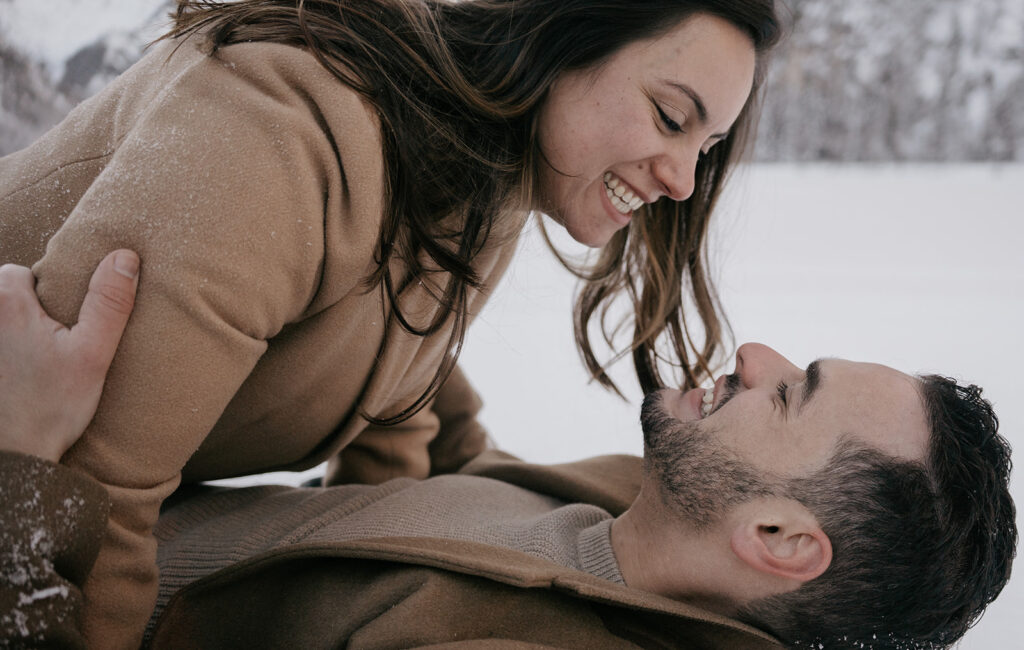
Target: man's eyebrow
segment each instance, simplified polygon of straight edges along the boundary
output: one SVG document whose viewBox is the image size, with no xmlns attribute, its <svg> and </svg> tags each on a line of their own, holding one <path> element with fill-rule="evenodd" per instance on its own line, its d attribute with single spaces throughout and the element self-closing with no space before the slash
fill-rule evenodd
<svg viewBox="0 0 1024 650">
<path fill-rule="evenodd" d="M 803 393 L 797 409 L 798 416 L 807 404 L 811 401 L 821 385 L 821 376 L 820 367 L 822 359 L 817 359 L 808 365 L 805 371 L 805 379 L 803 385 Z"/>
</svg>

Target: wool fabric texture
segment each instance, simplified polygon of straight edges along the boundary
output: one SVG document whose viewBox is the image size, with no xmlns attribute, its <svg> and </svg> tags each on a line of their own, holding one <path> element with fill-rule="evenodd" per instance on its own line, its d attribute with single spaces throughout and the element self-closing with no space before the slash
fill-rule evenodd
<svg viewBox="0 0 1024 650">
<path fill-rule="evenodd" d="M 234 44 L 210 55 L 199 37 L 158 44 L 140 61 L 29 148 L 0 159 L 0 261 L 32 266 L 43 308 L 63 324 L 74 324 L 93 269 L 109 251 L 124 247 L 138 251 L 142 265 L 136 305 L 114 361 L 93 423 L 62 461 L 99 480 L 112 499 L 105 541 L 85 586 L 84 631 L 91 648 L 137 648 L 157 595 L 156 542 L 152 534 L 161 503 L 180 483 L 278 470 L 302 470 L 332 458 L 332 480 L 375 484 L 401 475 L 419 478 L 455 468 L 485 448 L 485 433 L 464 411 L 476 398 L 460 376 L 454 377 L 435 401 L 402 425 L 372 427 L 363 415 L 381 418 L 400 412 L 424 393 L 441 363 L 451 329 L 423 339 L 398 326 L 380 288 L 367 288 L 365 278 L 379 264 L 375 256 L 386 194 L 379 125 L 375 110 L 301 48 L 269 43 Z M 469 316 L 477 313 L 512 257 L 525 214 L 498 215 L 491 239 L 473 262 L 485 289 L 468 293 Z M 417 324 L 428 323 L 438 307 L 431 293 L 444 276 L 411 283 L 399 298 L 405 315 Z M 402 262 L 391 261 L 398 282 L 409 275 Z"/>
</svg>

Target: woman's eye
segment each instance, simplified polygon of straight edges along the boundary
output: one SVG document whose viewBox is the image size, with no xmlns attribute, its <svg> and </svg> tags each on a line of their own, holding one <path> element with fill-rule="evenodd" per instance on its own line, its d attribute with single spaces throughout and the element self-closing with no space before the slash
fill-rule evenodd
<svg viewBox="0 0 1024 650">
<path fill-rule="evenodd" d="M 667 129 L 673 132 L 684 132 L 680 124 L 670 118 L 663 110 L 660 106 L 656 105 L 656 108 L 660 118 Z"/>
</svg>

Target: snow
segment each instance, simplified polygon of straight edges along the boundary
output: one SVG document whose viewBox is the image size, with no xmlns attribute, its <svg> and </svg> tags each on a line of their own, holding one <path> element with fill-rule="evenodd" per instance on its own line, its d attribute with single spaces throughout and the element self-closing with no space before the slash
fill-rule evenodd
<svg viewBox="0 0 1024 650">
<path fill-rule="evenodd" d="M 19 0 L 6 3 L 0 2 L 0 33 L 5 41 L 31 57 L 44 62 L 51 77 L 56 81 L 63 73 L 65 61 L 80 49 L 113 32 L 134 32 L 141 25 L 148 25 L 143 34 L 143 41 L 151 40 L 164 31 L 159 27 L 167 22 L 161 14 L 167 2 L 163 0 Z"/>
<path fill-rule="evenodd" d="M 713 234 L 718 286 L 739 343 L 754 340 L 771 345 L 801 367 L 823 355 L 878 362 L 909 372 L 939 372 L 981 385 L 1000 417 L 1001 431 L 1017 449 L 1024 449 L 1024 402 L 1018 398 L 1024 353 L 1019 337 L 1024 320 L 1024 225 L 1019 218 L 1024 199 L 1024 165 L 829 166 L 828 165 L 755 165 L 734 179 Z M 638 423 L 639 395 L 627 366 L 613 369 L 632 402 L 628 404 L 588 382 L 574 347 L 570 319 L 573 279 L 556 264 L 533 229 L 505 280 L 470 330 L 461 364 L 485 401 L 482 419 L 500 448 L 535 462 L 561 462 L 604 453 L 643 453 Z M 1004 648 L 1015 637 L 1016 614 L 1024 607 L 1024 578 L 1015 578 L 961 645 L 962 650 Z M 1018 503 L 1024 505 L 1024 487 L 1016 474 L 1010 487 Z M 568 245 L 562 231 L 551 228 L 561 247 Z"/>
<path fill-rule="evenodd" d="M 69 594 L 68 586 L 62 585 L 52 587 L 35 591 L 31 594 L 19 593 L 18 605 L 21 606 L 33 604 L 37 601 L 47 599 L 56 596 L 63 598 L 67 598 Z"/>
</svg>

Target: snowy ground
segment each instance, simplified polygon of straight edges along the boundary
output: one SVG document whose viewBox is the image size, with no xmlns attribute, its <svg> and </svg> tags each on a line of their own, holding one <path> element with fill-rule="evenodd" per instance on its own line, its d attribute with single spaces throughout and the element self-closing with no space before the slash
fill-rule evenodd
<svg viewBox="0 0 1024 650">
<path fill-rule="evenodd" d="M 801 367 L 822 355 L 880 362 L 910 372 L 941 372 L 981 385 L 998 410 L 1003 434 L 1024 451 L 1024 406 L 1019 396 L 1024 353 L 1020 340 L 1024 317 L 1024 223 L 1020 220 L 1024 196 L 1024 166 L 814 166 L 758 165 L 737 177 L 714 237 L 719 286 L 739 343 L 754 340 L 770 344 Z M 587 383 L 572 340 L 570 313 L 573 279 L 560 269 L 533 232 L 503 284 L 470 330 L 462 364 L 485 401 L 483 420 L 501 447 L 534 462 L 556 462 L 604 453 L 642 453 L 637 417 L 639 393 L 632 387 L 630 405 Z M 1016 619 L 1024 606 L 1024 577 L 1017 576 L 960 647 L 966 650 L 1022 648 Z M 1018 474 L 1011 486 L 1019 504 L 1024 507 L 1024 484 Z M 630 381 L 627 367 L 616 375 Z"/>
</svg>

